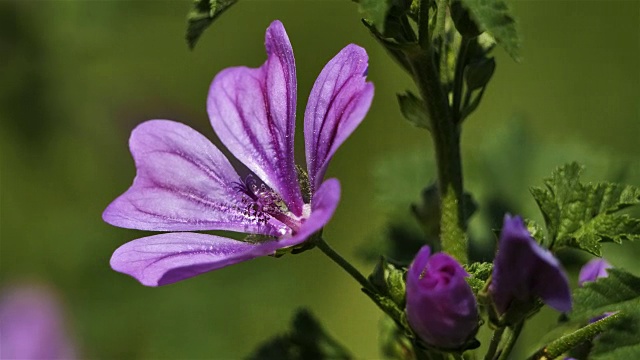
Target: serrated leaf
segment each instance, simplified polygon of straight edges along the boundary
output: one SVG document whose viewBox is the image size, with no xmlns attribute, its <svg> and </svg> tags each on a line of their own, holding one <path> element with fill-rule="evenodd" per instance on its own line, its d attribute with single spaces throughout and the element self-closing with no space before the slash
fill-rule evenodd
<svg viewBox="0 0 640 360">
<path fill-rule="evenodd" d="M 239 0 L 194 0 L 194 4 L 192 9 L 187 16 L 187 29 L 185 37 L 189 47 L 193 49 L 203 32 L 212 24 L 214 20 L 238 1 Z"/>
<path fill-rule="evenodd" d="M 496 40 L 514 60 L 520 61 L 520 40 L 516 26 L 516 22 L 509 9 L 505 1 L 501 0 L 461 0 L 465 8 L 469 10 L 472 18 L 479 26 L 493 36 Z"/>
<path fill-rule="evenodd" d="M 469 274 L 470 276 L 465 279 L 469 285 L 476 296 L 484 287 L 492 272 L 493 267 L 493 263 L 481 262 L 477 262 L 466 265 L 468 264 L 463 265 L 465 269 Z"/>
<path fill-rule="evenodd" d="M 263 360 L 278 359 L 282 360 L 325 359 L 351 359 L 352 357 L 347 350 L 330 336 L 326 332 L 322 327 L 317 319 L 306 309 L 301 309 L 296 314 L 292 322 L 292 328 L 289 333 L 275 337 L 262 344 L 249 358 L 255 360 Z"/>
<path fill-rule="evenodd" d="M 384 34 L 385 21 L 388 13 L 391 8 L 392 4 L 392 0 L 360 0 L 359 4 L 360 4 L 359 8 L 361 13 L 363 17 L 369 21 L 380 33 Z"/>
<path fill-rule="evenodd" d="M 632 186 L 613 183 L 581 184 L 580 177 L 583 167 L 575 163 L 570 163 L 555 170 L 551 178 L 545 179 L 545 187 L 533 187 L 531 191 L 544 217 L 550 240 L 550 248 L 558 248 L 568 246 L 582 249 L 600 257 L 600 242 L 614 242 L 619 243 L 625 240 L 635 240 L 640 239 L 640 219 L 634 218 L 626 214 L 615 214 L 620 210 L 640 203 L 640 188 Z"/>
<path fill-rule="evenodd" d="M 606 313 L 619 312 L 624 317 L 611 330 L 603 333 L 594 341 L 594 345 L 589 358 L 598 360 L 611 359 L 640 359 L 640 278 L 619 269 L 612 268 L 608 270 L 609 276 L 587 284 L 583 287 L 574 290 L 574 309 L 569 316 L 572 321 L 585 323 Z"/>
<path fill-rule="evenodd" d="M 429 117 L 423 101 L 408 90 L 406 94 L 398 94 L 397 97 L 401 112 L 405 119 L 409 121 L 413 125 L 420 128 L 424 128 L 430 131 L 430 126 Z"/>
</svg>

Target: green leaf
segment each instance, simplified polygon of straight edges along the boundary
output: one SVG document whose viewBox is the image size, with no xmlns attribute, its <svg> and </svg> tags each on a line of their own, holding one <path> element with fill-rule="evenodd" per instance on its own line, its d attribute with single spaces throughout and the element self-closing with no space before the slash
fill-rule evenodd
<svg viewBox="0 0 640 360">
<path fill-rule="evenodd" d="M 583 167 L 574 162 L 556 169 L 551 177 L 544 180 L 546 187 L 533 187 L 531 191 L 544 217 L 550 239 L 550 248 L 558 248 L 569 246 L 585 250 L 600 257 L 600 242 L 613 242 L 620 243 L 624 240 L 633 240 L 640 239 L 640 219 L 634 218 L 626 214 L 615 214 L 621 210 L 640 203 L 640 188 L 633 186 L 606 182 L 594 184 L 581 184 L 580 177 Z"/>
<path fill-rule="evenodd" d="M 193 7 L 187 16 L 187 23 L 186 40 L 190 49 L 193 49 L 203 32 L 212 24 L 214 20 L 239 0 L 194 0 Z"/>
<path fill-rule="evenodd" d="M 520 61 L 520 40 L 516 26 L 516 22 L 504 0 L 460 0 L 465 8 L 469 10 L 472 19 L 482 28 L 495 38 L 495 39 L 515 61 Z"/>
<path fill-rule="evenodd" d="M 375 27 L 380 33 L 384 33 L 385 21 L 388 13 L 392 6 L 392 0 L 360 0 L 360 6 L 359 8 L 362 16 L 375 26 Z"/>
<path fill-rule="evenodd" d="M 481 262 L 475 262 L 468 265 L 467 264 L 463 265 L 470 276 L 466 278 L 467 282 L 471 287 L 473 292 L 477 295 L 484 287 L 492 272 L 493 267 L 493 263 Z"/>
<path fill-rule="evenodd" d="M 546 247 L 549 247 L 549 243 L 548 245 L 546 241 L 547 239 L 544 230 L 539 224 L 534 221 L 529 219 L 525 219 L 525 224 L 527 229 L 533 238 L 540 244 Z"/>
<path fill-rule="evenodd" d="M 398 94 L 397 96 L 401 112 L 405 119 L 415 126 L 420 128 L 424 128 L 430 130 L 430 124 L 428 115 L 424 104 L 422 100 L 408 90 L 406 94 Z"/>
<path fill-rule="evenodd" d="M 249 358 L 255 360 L 268 360 L 272 359 L 289 360 L 318 359 L 316 360 L 329 359 L 351 359 L 352 357 L 347 350 L 326 333 L 316 318 L 307 309 L 301 309 L 295 314 L 292 324 L 292 329 L 289 333 L 275 337 L 261 345 Z"/>
<path fill-rule="evenodd" d="M 640 278 L 619 269 L 612 268 L 608 270 L 609 276 L 587 284 L 583 287 L 574 290 L 574 310 L 568 315 L 573 322 L 581 322 L 585 323 L 606 313 L 619 312 L 623 319 L 617 322 L 611 330 L 605 332 L 595 339 L 591 353 L 589 358 L 598 360 L 611 359 L 640 359 Z"/>
</svg>

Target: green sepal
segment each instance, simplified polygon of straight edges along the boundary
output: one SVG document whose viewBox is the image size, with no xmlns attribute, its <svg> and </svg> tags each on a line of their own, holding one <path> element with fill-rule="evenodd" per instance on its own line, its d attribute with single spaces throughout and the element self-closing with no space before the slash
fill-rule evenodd
<svg viewBox="0 0 640 360">
<path fill-rule="evenodd" d="M 340 344 L 323 329 L 319 321 L 306 309 L 299 309 L 293 319 L 291 329 L 288 333 L 276 336 L 260 345 L 256 351 L 247 359 L 256 360 L 266 360 L 270 359 L 291 360 L 316 359 L 321 360 L 326 359 L 341 360 L 352 359 L 353 357 L 345 347 Z"/>
<path fill-rule="evenodd" d="M 384 257 L 380 257 L 380 259 L 373 271 L 369 276 L 368 279 L 380 294 L 389 298 L 400 308 L 404 308 L 405 304 L 406 285 L 405 280 L 406 269 L 395 265 L 391 263 Z"/>
<path fill-rule="evenodd" d="M 615 214 L 619 211 L 628 207 L 640 204 L 640 188 L 633 186 L 607 182 L 592 184 L 581 184 L 580 177 L 583 167 L 574 162 L 563 166 L 556 169 L 551 177 L 544 180 L 546 187 L 534 187 L 530 189 L 544 217 L 550 241 L 550 249 L 556 250 L 563 247 L 572 247 L 582 249 L 600 257 L 601 242 L 613 242 L 620 243 L 624 240 L 633 240 L 640 239 L 640 219 L 634 218 L 627 214 Z"/>
<path fill-rule="evenodd" d="M 194 0 L 193 6 L 187 16 L 187 28 L 185 38 L 190 49 L 194 48 L 197 42 L 205 30 L 212 24 L 214 20 L 238 1 L 239 0 Z"/>
</svg>

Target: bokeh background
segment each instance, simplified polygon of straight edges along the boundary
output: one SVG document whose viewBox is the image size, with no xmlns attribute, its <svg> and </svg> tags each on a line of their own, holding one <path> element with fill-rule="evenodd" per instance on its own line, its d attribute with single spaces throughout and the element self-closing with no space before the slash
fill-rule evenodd
<svg viewBox="0 0 640 360">
<path fill-rule="evenodd" d="M 394 95 L 413 86 L 361 25 L 356 5 L 349 0 L 288 1 L 242 0 L 206 31 L 195 51 L 189 51 L 183 39 L 189 1 L 0 1 L 0 148 L 1 158 L 0 289 L 22 283 L 40 283 L 55 289 L 65 308 L 67 324 L 83 359 L 240 358 L 275 333 L 285 331 L 296 307 L 309 307 L 336 338 L 340 339 L 359 358 L 379 358 L 377 340 L 380 311 L 360 292 L 354 281 L 316 250 L 277 259 L 262 258 L 161 288 L 147 288 L 109 268 L 108 259 L 118 246 L 145 233 L 111 227 L 100 220 L 103 208 L 130 185 L 135 172 L 126 141 L 137 123 L 154 118 L 178 119 L 215 140 L 206 115 L 205 100 L 211 79 L 219 70 L 236 65 L 258 66 L 264 61 L 263 36 L 268 23 L 278 18 L 285 24 L 295 51 L 299 83 L 298 114 L 302 115 L 310 87 L 326 61 L 351 41 L 365 47 L 370 55 L 369 79 L 376 85 L 376 95 L 369 116 L 334 158 L 328 175 L 341 178 L 344 195 L 335 217 L 325 230 L 327 240 L 366 273 L 374 266 L 357 256 L 389 218 L 387 205 L 377 192 L 395 182 L 380 184 L 381 164 L 412 159 L 395 177 L 403 180 L 392 186 L 398 201 L 417 199 L 421 187 L 431 182 L 429 134 L 410 126 L 400 115 Z M 524 38 L 523 63 L 515 63 L 497 48 L 497 70 L 478 111 L 467 120 L 462 138 L 467 186 L 482 205 L 483 199 L 503 197 L 508 208 L 539 219 L 527 190 L 563 161 L 578 160 L 589 165 L 587 179 L 598 180 L 624 178 L 639 185 L 640 91 L 640 1 L 519 1 L 512 4 Z M 640 244 L 604 247 L 612 263 L 639 273 Z M 527 334 L 547 332 L 556 313 L 526 327 L 521 351 L 530 351 L 537 343 L 527 341 Z M 500 224 L 490 222 L 482 206 L 471 227 L 480 239 Z M 302 136 L 298 132 L 297 157 L 304 160 Z M 566 265 L 574 275 L 578 266 L 571 262 Z"/>
</svg>

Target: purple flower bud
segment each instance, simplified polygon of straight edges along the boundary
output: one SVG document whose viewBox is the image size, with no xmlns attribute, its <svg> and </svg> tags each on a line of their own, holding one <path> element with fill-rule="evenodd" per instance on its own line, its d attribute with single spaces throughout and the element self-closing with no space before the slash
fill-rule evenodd
<svg viewBox="0 0 640 360">
<path fill-rule="evenodd" d="M 518 216 L 511 217 L 508 213 L 504 219 L 504 223 L 500 237 L 497 254 L 495 258 L 491 284 L 489 290 L 497 309 L 500 314 L 505 313 L 514 301 L 527 302 L 539 296 L 549 306 L 559 311 L 565 312 L 570 311 L 572 306 L 570 290 L 567 277 L 557 259 L 547 250 L 540 247 L 527 230 L 522 219 Z"/>
<path fill-rule="evenodd" d="M 585 282 L 589 282 L 594 281 L 599 278 L 606 277 L 608 276 L 607 270 L 613 266 L 605 260 L 600 258 L 594 258 L 585 264 L 580 271 L 579 276 L 579 285 L 583 286 Z"/>
<path fill-rule="evenodd" d="M 451 349 L 461 347 L 471 337 L 475 334 L 478 326 L 478 314 L 476 300 L 470 287 L 464 278 L 470 276 L 455 259 L 444 253 L 438 253 L 431 256 L 429 246 L 423 246 L 414 259 L 407 273 L 406 290 L 406 311 L 408 322 L 417 335 L 426 343 L 435 347 Z"/>
</svg>

